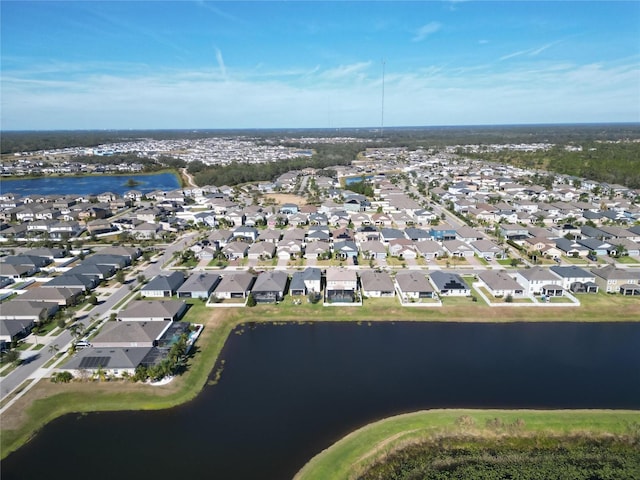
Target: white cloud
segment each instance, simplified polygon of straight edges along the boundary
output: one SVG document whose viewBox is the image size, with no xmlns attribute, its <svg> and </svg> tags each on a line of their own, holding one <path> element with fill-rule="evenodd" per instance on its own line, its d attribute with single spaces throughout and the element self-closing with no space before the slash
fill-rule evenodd
<svg viewBox="0 0 640 480">
<path fill-rule="evenodd" d="M 419 42 L 423 40 L 429 36 L 439 31 L 443 26 L 438 22 L 431 22 L 424 25 L 418 29 L 415 35 L 412 39 L 413 42 Z"/>
<path fill-rule="evenodd" d="M 51 81 L 4 73 L 1 82 L 2 129 L 151 128 L 209 128 L 326 127 L 330 116 L 332 126 L 377 126 L 380 116 L 380 76 L 371 70 L 374 62 L 359 62 L 328 69 L 290 68 L 290 77 L 276 70 L 244 71 L 227 78 L 221 76 L 218 68 L 183 71 L 161 71 L 62 77 Z M 640 93 L 637 86 L 640 68 L 636 59 L 589 65 L 543 62 L 531 57 L 528 63 L 495 71 L 492 65 L 457 67 L 428 66 L 405 73 L 388 69 L 385 79 L 385 125 L 453 125 L 460 124 L 636 121 L 639 117 Z"/>
</svg>

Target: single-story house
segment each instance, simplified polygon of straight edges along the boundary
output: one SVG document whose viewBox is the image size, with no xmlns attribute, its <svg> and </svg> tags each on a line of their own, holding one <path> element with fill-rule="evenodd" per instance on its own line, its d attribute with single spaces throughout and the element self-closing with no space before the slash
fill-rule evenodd
<svg viewBox="0 0 640 480">
<path fill-rule="evenodd" d="M 82 290 L 77 288 L 57 287 L 48 288 L 36 287 L 25 290 L 12 300 L 21 301 L 50 302 L 56 303 L 60 306 L 65 307 L 74 305 L 82 293 Z"/>
<path fill-rule="evenodd" d="M 412 299 L 430 298 L 434 298 L 434 289 L 423 272 L 414 270 L 398 271 L 395 277 L 395 284 L 399 294 L 404 301 Z"/>
<path fill-rule="evenodd" d="M 360 275 L 361 286 L 363 295 L 371 297 L 392 297 L 395 293 L 394 284 L 389 274 L 383 271 L 363 270 Z"/>
<path fill-rule="evenodd" d="M 121 376 L 125 373 L 129 375 L 134 375 L 137 367 L 141 365 L 148 366 L 153 364 L 152 358 L 157 358 L 157 355 L 152 355 L 153 347 L 102 348 L 95 348 L 91 347 L 79 351 L 65 364 L 60 368 L 71 372 L 74 376 L 78 377 L 94 375 L 101 371 L 106 375 Z"/>
<path fill-rule="evenodd" d="M 210 295 L 220 281 L 221 277 L 218 273 L 211 273 L 197 272 L 188 277 L 186 280 L 176 291 L 178 298 L 199 298 L 208 299 Z"/>
<path fill-rule="evenodd" d="M 247 252 L 247 257 L 253 260 L 270 259 L 274 257 L 276 252 L 276 247 L 275 243 L 269 242 L 265 242 L 261 241 L 251 245 Z"/>
<path fill-rule="evenodd" d="M 213 294 L 218 298 L 228 299 L 235 298 L 246 298 L 249 294 L 254 283 L 256 277 L 252 274 L 248 272 L 236 272 L 223 275 L 223 277 L 214 290 Z"/>
<path fill-rule="evenodd" d="M 438 270 L 430 273 L 429 278 L 438 293 L 442 296 L 468 296 L 472 293 L 469 287 L 460 275 L 454 273 L 446 272 Z"/>
<path fill-rule="evenodd" d="M 481 283 L 489 292 L 493 297 L 505 297 L 510 295 L 513 297 L 522 297 L 524 294 L 524 288 L 515 280 L 503 270 L 487 270 L 482 272 L 478 275 L 478 279 Z"/>
<path fill-rule="evenodd" d="M 0 347 L 3 347 L 7 344 L 24 337 L 28 335 L 35 322 L 31 320 L 18 320 L 0 319 Z"/>
<path fill-rule="evenodd" d="M 132 302 L 123 310 L 118 313 L 117 318 L 120 321 L 177 321 L 183 316 L 187 309 L 187 304 L 180 300 L 137 300 Z"/>
<path fill-rule="evenodd" d="M 140 293 L 142 297 L 172 297 L 185 280 L 184 274 L 178 270 L 168 275 L 158 275 L 141 288 Z"/>
<path fill-rule="evenodd" d="M 105 348 L 150 347 L 157 346 L 157 342 L 165 333 L 173 323 L 172 321 L 123 321 L 119 322 L 107 322 L 101 329 L 97 336 L 91 339 L 91 346 L 95 348 Z"/>
<path fill-rule="evenodd" d="M 45 321 L 56 313 L 60 306 L 54 302 L 30 301 L 22 301 L 10 300 L 1 304 L 0 309 L 0 319 L 9 320 L 21 320 L 27 322 L 39 323 Z"/>
<path fill-rule="evenodd" d="M 287 288 L 288 276 L 283 270 L 276 270 L 274 271 L 266 271 L 259 274 L 252 288 L 251 294 L 257 303 L 272 303 L 282 301 Z"/>
</svg>

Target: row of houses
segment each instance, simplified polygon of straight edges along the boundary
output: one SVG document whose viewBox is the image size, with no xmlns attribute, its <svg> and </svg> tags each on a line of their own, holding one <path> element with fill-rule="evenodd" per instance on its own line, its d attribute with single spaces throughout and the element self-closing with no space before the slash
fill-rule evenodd
<svg viewBox="0 0 640 480">
<path fill-rule="evenodd" d="M 10 298 L 2 303 L 0 307 L 1 340 L 8 343 L 30 332 L 34 325 L 46 322 L 60 310 L 76 305 L 80 300 L 93 292 L 101 283 L 114 275 L 117 271 L 130 266 L 141 253 L 138 248 L 132 247 L 113 246 L 102 249 L 99 253 L 88 255 L 82 259 L 63 249 L 50 248 L 30 249 L 21 254 L 2 257 L 0 264 L 0 279 L 7 286 L 19 281 L 21 288 L 9 289 Z"/>
<path fill-rule="evenodd" d="M 144 297 L 159 297 L 237 299 L 245 299 L 251 294 L 258 303 L 277 302 L 282 300 L 287 293 L 293 296 L 324 293 L 325 301 L 329 303 L 351 303 L 359 301 L 360 295 L 377 298 L 398 295 L 403 299 L 418 298 L 432 298 L 436 296 L 470 296 L 469 286 L 458 274 L 440 270 L 426 273 L 418 270 L 399 271 L 393 275 L 386 271 L 367 269 L 327 268 L 324 272 L 318 268 L 310 267 L 296 272 L 290 276 L 282 270 L 273 270 L 256 273 L 248 271 L 219 274 L 195 272 L 185 281 L 181 272 L 156 277 L 140 291 Z M 640 272 L 609 265 L 603 268 L 588 270 L 575 266 L 554 266 L 550 268 L 537 267 L 522 269 L 512 273 L 502 270 L 487 270 L 478 274 L 478 280 L 492 295 L 499 297 L 510 295 L 517 297 L 538 295 L 549 296 L 562 296 L 564 292 L 579 293 L 596 293 L 601 289 L 608 293 L 620 293 L 624 295 L 640 295 Z"/>
</svg>

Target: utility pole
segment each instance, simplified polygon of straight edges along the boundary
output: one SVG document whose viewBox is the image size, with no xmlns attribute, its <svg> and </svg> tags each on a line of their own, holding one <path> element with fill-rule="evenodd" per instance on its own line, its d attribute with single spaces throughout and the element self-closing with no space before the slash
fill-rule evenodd
<svg viewBox="0 0 640 480">
<path fill-rule="evenodd" d="M 384 106 L 385 84 L 385 61 L 383 58 L 382 63 L 382 84 L 381 105 L 381 127 L 380 131 L 381 133 L 381 137 L 383 136 L 384 132 Z"/>
</svg>

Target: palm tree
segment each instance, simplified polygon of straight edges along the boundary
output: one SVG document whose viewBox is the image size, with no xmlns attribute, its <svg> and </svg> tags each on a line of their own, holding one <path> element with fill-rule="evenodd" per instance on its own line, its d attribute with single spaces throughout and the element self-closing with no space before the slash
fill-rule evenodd
<svg viewBox="0 0 640 480">
<path fill-rule="evenodd" d="M 55 355 L 59 350 L 59 346 L 56 344 L 51 344 L 50 346 L 49 344 L 48 351 L 49 353 Z"/>
</svg>

